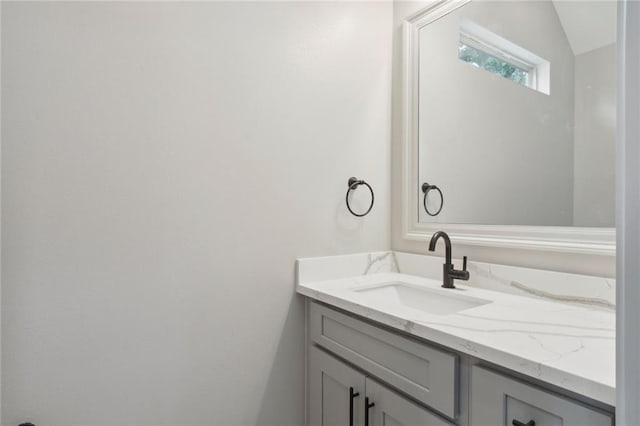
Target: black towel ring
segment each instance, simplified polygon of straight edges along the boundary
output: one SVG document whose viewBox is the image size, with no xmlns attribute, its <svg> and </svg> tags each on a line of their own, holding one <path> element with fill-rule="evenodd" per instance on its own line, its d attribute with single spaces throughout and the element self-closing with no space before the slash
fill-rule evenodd
<svg viewBox="0 0 640 426">
<path fill-rule="evenodd" d="M 350 177 L 348 181 L 348 188 L 345 199 L 346 203 L 348 209 L 351 214 L 357 217 L 361 217 L 365 216 L 372 210 L 374 203 L 374 194 L 373 190 L 369 184 L 363 180 L 360 180 L 354 177 Z M 357 213 L 352 210 L 349 201 L 349 196 L 352 190 L 354 190 L 361 185 L 365 185 L 369 190 L 371 194 L 371 203 L 368 209 L 363 213 Z"/>
<path fill-rule="evenodd" d="M 435 185 L 430 185 L 425 182 L 422 186 L 422 192 L 424 193 L 423 204 L 425 210 L 428 215 L 433 216 L 437 216 L 441 211 L 443 207 L 444 201 L 443 194 L 441 190 Z M 430 190 L 435 190 L 439 193 L 441 201 L 440 200 L 440 205 L 438 209 L 435 213 L 430 212 L 427 206 L 427 197 Z"/>
</svg>

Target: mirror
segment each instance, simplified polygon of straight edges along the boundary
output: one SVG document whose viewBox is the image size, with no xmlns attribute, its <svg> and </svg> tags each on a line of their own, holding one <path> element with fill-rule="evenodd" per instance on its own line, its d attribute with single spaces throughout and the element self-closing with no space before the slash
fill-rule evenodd
<svg viewBox="0 0 640 426">
<path fill-rule="evenodd" d="M 411 177 L 412 207 L 419 223 L 613 228 L 615 223 L 616 40 L 616 1 L 481 1 L 473 0 L 430 11 L 409 24 L 413 70 L 409 107 L 413 127 L 411 155 L 417 156 L 417 168 Z"/>
</svg>

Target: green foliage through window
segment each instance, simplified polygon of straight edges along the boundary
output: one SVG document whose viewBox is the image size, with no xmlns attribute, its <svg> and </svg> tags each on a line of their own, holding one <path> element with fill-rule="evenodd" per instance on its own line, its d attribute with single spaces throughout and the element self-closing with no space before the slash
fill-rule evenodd
<svg viewBox="0 0 640 426">
<path fill-rule="evenodd" d="M 529 72 L 503 60 L 466 44 L 461 41 L 458 47 L 458 55 L 459 59 L 472 65 L 498 75 L 522 85 L 527 86 L 528 84 Z"/>
</svg>

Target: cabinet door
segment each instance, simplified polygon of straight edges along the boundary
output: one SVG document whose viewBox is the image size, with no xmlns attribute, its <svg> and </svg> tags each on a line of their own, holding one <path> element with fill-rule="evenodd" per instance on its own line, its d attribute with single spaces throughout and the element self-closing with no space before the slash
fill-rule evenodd
<svg viewBox="0 0 640 426">
<path fill-rule="evenodd" d="M 421 406 L 369 378 L 366 378 L 366 394 L 365 403 L 373 404 L 368 410 L 368 423 L 364 426 L 451 426 L 452 424 L 437 416 Z"/>
<path fill-rule="evenodd" d="M 586 406 L 570 399 L 553 394 L 533 386 L 488 370 L 475 365 L 472 369 L 471 384 L 471 426 L 522 425 L 549 426 L 613 426 L 613 421 L 612 415 Z"/>
<path fill-rule="evenodd" d="M 365 376 L 361 373 L 316 347 L 311 347 L 309 353 L 308 375 L 309 385 L 309 426 L 363 426 L 363 412 L 365 389 Z"/>
</svg>

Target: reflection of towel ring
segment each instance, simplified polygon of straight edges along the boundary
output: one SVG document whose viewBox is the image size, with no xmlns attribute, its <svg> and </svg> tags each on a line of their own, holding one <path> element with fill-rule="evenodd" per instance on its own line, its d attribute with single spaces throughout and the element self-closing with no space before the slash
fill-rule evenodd
<svg viewBox="0 0 640 426">
<path fill-rule="evenodd" d="M 424 208 L 427 214 L 431 216 L 437 216 L 441 211 L 443 207 L 444 201 L 442 191 L 435 185 L 430 185 L 425 182 L 422 186 L 422 190 L 424 194 L 423 203 Z M 427 206 L 427 197 L 430 190 L 435 190 L 439 193 L 441 200 L 440 205 L 438 209 L 435 213 L 430 212 Z"/>
<path fill-rule="evenodd" d="M 374 193 L 371 187 L 368 183 L 363 180 L 360 180 L 354 177 L 350 177 L 348 181 L 348 190 L 346 194 L 346 204 L 348 209 L 350 213 L 357 217 L 362 217 L 366 215 L 371 211 L 374 204 Z M 350 206 L 349 201 L 349 196 L 352 190 L 354 190 L 361 185 L 365 185 L 369 190 L 371 194 L 371 203 L 368 209 L 364 213 L 360 214 L 353 211 Z"/>
</svg>

